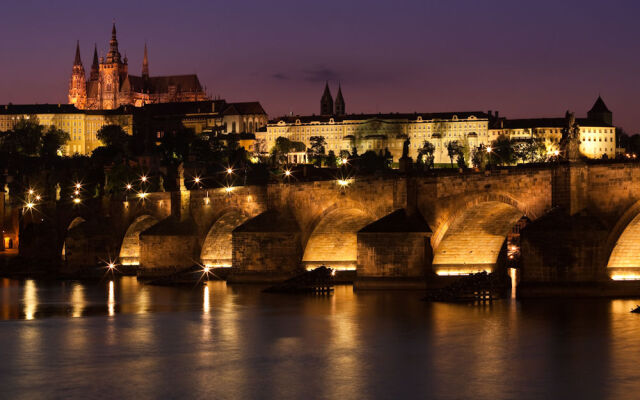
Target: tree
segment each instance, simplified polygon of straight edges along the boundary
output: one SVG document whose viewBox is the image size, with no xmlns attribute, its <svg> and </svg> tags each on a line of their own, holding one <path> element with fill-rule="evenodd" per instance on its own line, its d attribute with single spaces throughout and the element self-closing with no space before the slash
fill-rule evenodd
<svg viewBox="0 0 640 400">
<path fill-rule="evenodd" d="M 325 138 L 322 136 L 312 136 L 310 139 L 310 153 L 312 161 L 316 166 L 320 166 L 325 154 L 325 148 L 327 144 Z"/>
<path fill-rule="evenodd" d="M 306 150 L 306 146 L 302 142 L 292 141 L 287 138 L 283 137 L 277 137 L 275 144 L 271 151 L 271 155 L 277 163 L 285 163 L 287 159 L 287 154 L 291 152 L 302 152 Z"/>
<path fill-rule="evenodd" d="M 330 168 L 336 168 L 337 166 L 337 158 L 333 150 L 330 150 L 327 155 L 325 161 L 325 165 Z"/>
<path fill-rule="evenodd" d="M 13 155 L 32 156 L 38 156 L 42 148 L 42 139 L 44 135 L 44 127 L 38 123 L 38 119 L 27 119 L 21 118 L 15 125 L 13 129 L 6 134 L 2 144 L 3 150 Z"/>
<path fill-rule="evenodd" d="M 488 156 L 487 147 L 482 144 L 475 148 L 472 153 L 471 160 L 473 166 L 480 169 L 484 169 L 487 163 Z"/>
<path fill-rule="evenodd" d="M 453 167 L 453 162 L 454 158 L 460 154 L 462 154 L 462 146 L 458 143 L 459 142 L 455 140 L 453 141 L 449 141 L 447 144 L 447 152 L 450 159 L 451 165 L 452 169 Z"/>
<path fill-rule="evenodd" d="M 106 125 L 101 127 L 96 134 L 97 139 L 101 141 L 106 147 L 110 147 L 118 152 L 124 152 L 128 144 L 129 139 L 129 135 L 123 130 L 121 126 L 117 125 Z"/>
<path fill-rule="evenodd" d="M 510 165 L 515 163 L 516 159 L 516 154 L 513 141 L 509 137 L 505 135 L 500 135 L 497 139 L 492 142 L 491 147 L 491 151 L 489 155 L 489 163 L 493 162 L 499 165 Z"/>
<path fill-rule="evenodd" d="M 41 157 L 48 158 L 53 158 L 57 156 L 59 151 L 64 145 L 64 144 L 70 140 L 70 135 L 66 132 L 51 126 L 44 135 L 42 139 L 42 144 L 40 153 Z"/>
<path fill-rule="evenodd" d="M 434 162 L 434 158 L 435 146 L 429 141 L 425 140 L 422 145 L 418 150 L 418 163 L 424 163 L 427 167 L 429 169 L 433 168 Z"/>
</svg>

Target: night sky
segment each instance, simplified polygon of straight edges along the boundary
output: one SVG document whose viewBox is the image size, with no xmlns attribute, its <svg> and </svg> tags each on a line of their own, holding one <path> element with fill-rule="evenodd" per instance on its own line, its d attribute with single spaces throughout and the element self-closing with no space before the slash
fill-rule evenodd
<svg viewBox="0 0 640 400">
<path fill-rule="evenodd" d="M 233 101 L 260 100 L 271 118 L 291 111 L 297 114 L 317 113 L 325 79 L 330 81 L 334 96 L 341 81 L 348 112 L 423 112 L 477 110 L 497 110 L 506 117 L 562 116 L 568 108 L 583 116 L 600 93 L 614 114 L 614 122 L 630 133 L 640 132 L 640 119 L 636 118 L 639 103 L 640 27 L 636 20 L 640 12 L 639 1 L 475 1 L 354 1 L 250 0 L 218 1 L 193 0 L 119 1 L 69 1 L 4 0 L 0 20 L 0 103 L 65 103 L 76 40 L 80 40 L 83 62 L 88 75 L 94 42 L 102 56 L 107 52 L 113 18 L 117 26 L 121 53 L 128 56 L 130 73 L 139 75 L 144 43 L 149 43 L 150 75 L 197 73 L 209 93 Z"/>
</svg>

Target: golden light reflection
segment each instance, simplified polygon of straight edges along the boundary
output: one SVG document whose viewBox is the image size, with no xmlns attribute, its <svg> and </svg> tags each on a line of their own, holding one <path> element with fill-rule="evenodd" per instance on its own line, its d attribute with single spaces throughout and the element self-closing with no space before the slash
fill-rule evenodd
<svg viewBox="0 0 640 400">
<path fill-rule="evenodd" d="M 75 318 L 81 317 L 86 304 L 85 299 L 84 288 L 80 283 L 75 283 L 72 288 L 71 298 L 72 312 L 72 317 Z"/>
<path fill-rule="evenodd" d="M 206 315 L 207 314 L 210 312 L 210 306 L 209 289 L 207 285 L 204 286 L 203 301 L 203 311 Z"/>
<path fill-rule="evenodd" d="M 24 287 L 24 294 L 23 299 L 25 319 L 30 320 L 34 319 L 35 315 L 37 311 L 38 303 L 37 290 L 36 285 L 34 280 L 26 280 Z"/>
<path fill-rule="evenodd" d="M 631 281 L 640 280 L 640 274 L 636 273 L 619 273 L 611 275 L 611 279 L 615 281 Z"/>
<path fill-rule="evenodd" d="M 516 298 L 517 280 L 517 269 L 513 268 L 509 268 L 509 274 L 511 281 L 511 298 L 515 299 Z"/>
<path fill-rule="evenodd" d="M 490 269 L 476 268 L 478 269 L 449 269 L 439 270 L 435 272 L 439 276 L 463 276 L 477 273 L 484 272 L 490 273 L 493 271 Z"/>
<path fill-rule="evenodd" d="M 114 316 L 115 314 L 115 296 L 114 283 L 113 281 L 109 281 L 108 298 L 108 315 L 110 316 Z"/>
</svg>

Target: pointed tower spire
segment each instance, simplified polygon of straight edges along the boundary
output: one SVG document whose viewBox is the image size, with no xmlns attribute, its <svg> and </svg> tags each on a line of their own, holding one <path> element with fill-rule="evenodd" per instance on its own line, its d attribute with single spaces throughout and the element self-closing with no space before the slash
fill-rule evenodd
<svg viewBox="0 0 640 400">
<path fill-rule="evenodd" d="M 120 63 L 121 56 L 118 49 L 118 44 L 116 36 L 116 32 L 115 21 L 112 28 L 112 36 L 110 42 L 110 49 L 107 55 L 106 62 L 109 63 Z"/>
<path fill-rule="evenodd" d="M 325 87 L 324 92 L 321 99 L 321 109 L 320 111 L 321 115 L 332 115 L 334 110 L 333 105 L 333 99 L 330 91 L 329 89 L 328 82 L 327 80 Z"/>
<path fill-rule="evenodd" d="M 147 78 L 150 76 L 149 75 L 148 54 L 146 41 L 144 47 L 144 52 L 142 70 L 142 76 L 143 78 Z"/>
<path fill-rule="evenodd" d="M 341 86 L 339 82 L 339 87 L 337 95 L 335 101 L 335 114 L 339 116 L 344 116 L 346 113 L 345 103 L 341 90 Z"/>
<path fill-rule="evenodd" d="M 95 43 L 94 45 L 94 51 L 93 60 L 90 73 L 90 80 L 93 81 L 97 81 L 99 76 L 99 65 L 97 49 L 97 45 Z"/>
<path fill-rule="evenodd" d="M 77 43 L 75 55 L 74 65 L 82 65 L 79 46 L 79 41 L 78 39 Z"/>
</svg>

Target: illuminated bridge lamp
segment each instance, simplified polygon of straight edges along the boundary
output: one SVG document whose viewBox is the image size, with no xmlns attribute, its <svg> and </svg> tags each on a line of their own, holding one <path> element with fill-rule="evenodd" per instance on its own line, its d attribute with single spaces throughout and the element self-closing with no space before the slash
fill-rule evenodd
<svg viewBox="0 0 640 400">
<path fill-rule="evenodd" d="M 285 169 L 284 174 L 286 177 L 290 177 L 292 174 L 290 170 L 286 170 Z"/>
<path fill-rule="evenodd" d="M 76 198 L 73 199 L 73 201 L 75 204 L 79 204 L 81 203 L 81 199 L 76 197 Z"/>
<path fill-rule="evenodd" d="M 344 165 L 348 164 L 348 159 L 346 158 L 342 158 L 341 161 L 342 164 Z"/>
<path fill-rule="evenodd" d="M 228 186 L 224 188 L 225 192 L 228 194 L 230 194 L 233 190 L 234 188 L 230 186 Z"/>
<path fill-rule="evenodd" d="M 29 203 L 25 203 L 27 204 L 25 205 L 27 209 L 31 210 L 36 205 L 32 202 L 27 202 Z"/>
<path fill-rule="evenodd" d="M 76 196 L 80 194 L 79 190 L 75 190 L 74 193 Z"/>
<path fill-rule="evenodd" d="M 33 189 L 29 189 L 28 193 L 29 195 L 33 195 L 34 194 L 34 190 Z"/>
<path fill-rule="evenodd" d="M 200 178 L 196 176 L 194 179 L 194 182 L 197 184 L 199 184 L 201 180 L 200 179 Z"/>
<path fill-rule="evenodd" d="M 131 184 L 127 184 L 126 187 L 127 190 L 132 190 L 132 186 Z"/>
<path fill-rule="evenodd" d="M 553 152 L 554 156 L 558 156 L 559 154 L 559 150 L 556 150 Z"/>
<path fill-rule="evenodd" d="M 233 173 L 233 169 L 229 167 L 229 168 L 226 169 L 226 173 L 230 175 L 231 174 Z"/>
<path fill-rule="evenodd" d="M 338 183 L 342 188 L 344 188 L 349 185 L 349 181 L 345 179 L 340 179 L 339 178 Z"/>
<path fill-rule="evenodd" d="M 35 198 L 36 201 L 40 201 L 41 200 L 41 196 L 40 195 L 36 195 Z"/>
<path fill-rule="evenodd" d="M 148 180 L 147 176 L 144 175 L 140 177 L 140 180 L 143 182 L 147 182 L 147 178 Z"/>
<path fill-rule="evenodd" d="M 137 196 L 142 199 L 145 199 L 148 195 L 149 194 L 145 192 L 141 192 L 140 194 L 139 192 Z"/>
<path fill-rule="evenodd" d="M 490 146 L 489 146 L 486 148 L 486 152 L 489 153 L 493 152 L 492 151 L 492 147 Z"/>
<path fill-rule="evenodd" d="M 82 187 L 81 183 L 77 183 L 76 182 L 75 187 L 77 190 L 81 189 L 81 185 Z"/>
</svg>

